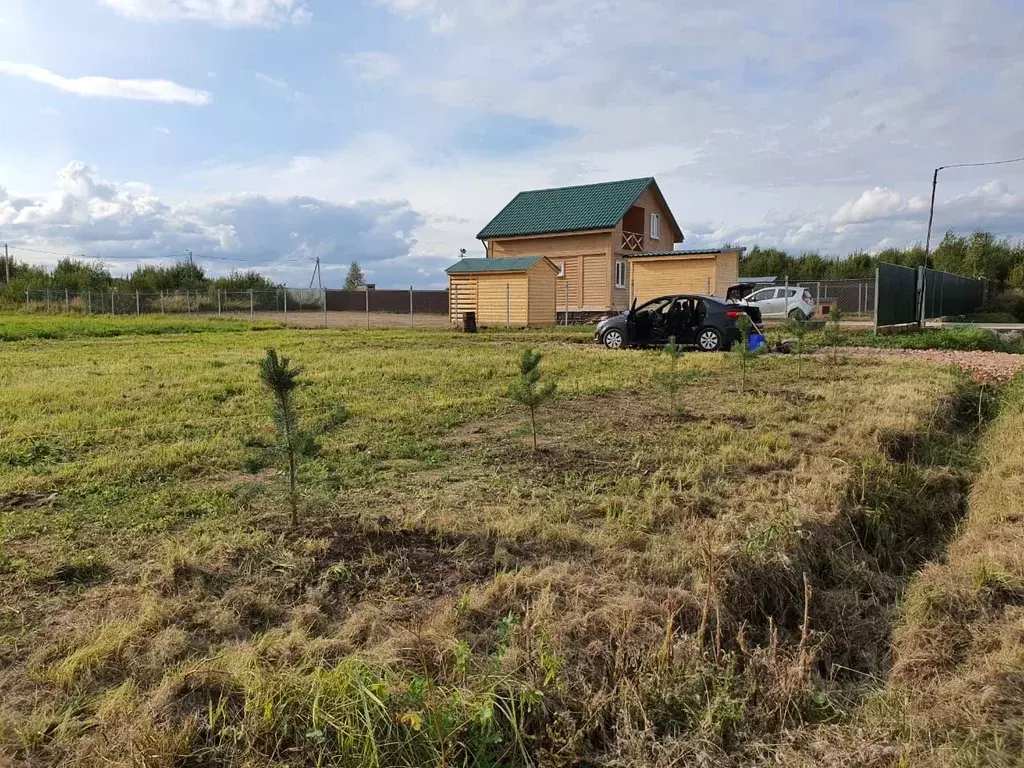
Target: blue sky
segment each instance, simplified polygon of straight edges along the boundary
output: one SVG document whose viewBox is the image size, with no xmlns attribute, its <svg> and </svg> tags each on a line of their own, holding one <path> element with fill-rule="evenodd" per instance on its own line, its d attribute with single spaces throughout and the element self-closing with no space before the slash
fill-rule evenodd
<svg viewBox="0 0 1024 768">
<path fill-rule="evenodd" d="M 0 147 L 0 238 L 20 247 L 101 258 L 120 273 L 139 261 L 170 260 L 187 248 L 212 257 L 209 268 L 252 265 L 296 286 L 306 280 L 310 259 L 321 256 L 328 280 L 337 282 L 354 258 L 380 286 L 437 285 L 460 247 L 478 251 L 475 234 L 517 190 L 654 174 L 686 233 L 686 245 L 757 244 L 841 254 L 923 240 L 930 172 L 934 165 L 1024 156 L 1024 52 L 1024 3 L 944 0 L 833 5 L 804 0 L 767 4 L 729 0 L 354 0 L 0 0 Z M 1024 233 L 1024 164 L 943 172 L 936 229 L 986 227 L 1014 237 Z M 33 261 L 57 258 L 32 252 Z"/>
</svg>

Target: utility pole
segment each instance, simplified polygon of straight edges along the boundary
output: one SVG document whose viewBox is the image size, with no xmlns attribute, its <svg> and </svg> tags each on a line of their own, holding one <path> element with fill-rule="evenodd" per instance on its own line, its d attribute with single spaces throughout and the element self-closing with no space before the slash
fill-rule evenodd
<svg viewBox="0 0 1024 768">
<path fill-rule="evenodd" d="M 956 168 L 988 166 L 1015 163 L 1024 161 L 1024 157 L 1020 157 L 1011 159 L 976 163 L 969 163 L 953 164 L 945 166 L 939 166 L 934 169 L 926 239 L 926 243 L 923 266 L 929 267 L 930 244 L 934 212 L 937 182 L 939 171 L 946 169 Z"/>
<path fill-rule="evenodd" d="M 5 283 L 8 284 L 10 283 L 10 260 L 8 246 L 5 242 L 4 249 L 5 255 L 4 259 L 5 271 Z"/>
</svg>

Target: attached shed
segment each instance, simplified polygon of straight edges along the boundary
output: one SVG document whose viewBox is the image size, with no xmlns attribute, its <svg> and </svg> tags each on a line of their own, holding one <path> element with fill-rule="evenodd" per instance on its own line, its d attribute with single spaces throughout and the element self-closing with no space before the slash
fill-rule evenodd
<svg viewBox="0 0 1024 768">
<path fill-rule="evenodd" d="M 739 264 L 744 248 L 723 248 L 718 249 L 662 251 L 637 253 L 626 256 L 630 263 L 631 278 L 630 285 L 631 298 L 636 298 L 638 305 L 660 296 L 682 293 L 712 295 L 725 298 L 728 287 L 739 280 Z"/>
<path fill-rule="evenodd" d="M 464 258 L 447 269 L 449 280 L 450 319 L 454 322 L 462 320 L 467 312 L 475 312 L 478 325 L 484 326 L 552 326 L 556 324 L 556 284 L 558 268 L 544 256 L 494 259 L 484 258 Z"/>
</svg>

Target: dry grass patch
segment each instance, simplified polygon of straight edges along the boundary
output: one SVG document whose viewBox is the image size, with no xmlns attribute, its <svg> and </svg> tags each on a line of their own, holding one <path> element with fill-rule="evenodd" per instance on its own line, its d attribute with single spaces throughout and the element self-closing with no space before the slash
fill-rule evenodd
<svg viewBox="0 0 1024 768">
<path fill-rule="evenodd" d="M 977 394 L 951 371 L 860 362 L 844 366 L 841 376 L 817 361 L 758 360 L 755 391 L 737 392 L 735 362 L 718 355 L 687 355 L 680 419 L 655 384 L 661 356 L 553 343 L 545 348 L 545 366 L 559 382 L 559 396 L 539 412 L 540 450 L 534 456 L 524 418 L 503 399 L 520 337 L 274 332 L 254 338 L 226 333 L 179 339 L 109 341 L 53 351 L 71 371 L 38 373 L 35 349 L 21 349 L 11 411 L 18 441 L 41 441 L 23 407 L 42 417 L 57 400 L 68 425 L 91 432 L 88 451 L 77 451 L 80 436 L 47 437 L 72 460 L 56 463 L 43 454 L 0 465 L 0 494 L 25 494 L 56 487 L 58 497 L 29 497 L 0 527 L 11 580 L 0 587 L 9 611 L 0 631 L 14 642 L 0 667 L 0 686 L 15 693 L 0 703 L 0 755 L 25 766 L 130 762 L 140 754 L 160 765 L 605 765 L 729 764 L 772 754 L 791 730 L 844 721 L 887 668 L 896 602 L 917 566 L 936 553 L 964 508 L 965 455 L 974 434 L 961 403 Z M 278 477 L 237 475 L 252 448 L 266 437 L 252 364 L 269 342 L 307 367 L 311 383 L 298 391 L 299 407 L 327 418 L 336 398 L 350 407 L 351 420 L 321 436 L 319 452 L 304 464 L 301 525 L 288 526 Z M 69 578 L 54 580 L 53 555 L 85 544 L 110 571 L 99 578 L 73 558 Z M 73 382 L 95 364 L 103 383 L 84 391 Z M 132 375 L 135 389 L 125 412 L 111 412 Z M 192 403 L 189 425 L 170 423 Z M 165 426 L 125 432 L 125 428 L 161 420 Z"/>
</svg>

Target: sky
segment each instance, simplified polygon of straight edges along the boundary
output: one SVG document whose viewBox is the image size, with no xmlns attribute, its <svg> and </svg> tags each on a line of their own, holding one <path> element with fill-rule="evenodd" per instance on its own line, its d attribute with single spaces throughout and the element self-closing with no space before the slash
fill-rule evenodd
<svg viewBox="0 0 1024 768">
<path fill-rule="evenodd" d="M 328 285 L 338 286 L 353 259 L 378 287 L 439 287 L 460 249 L 483 256 L 475 234 L 520 190 L 654 175 L 685 235 L 684 247 L 769 246 L 839 255 L 923 242 L 934 166 L 1024 157 L 1024 0 L 944 0 L 838 3 L 803 0 L 341 0 L 0 0 L 0 237 L 20 259 L 52 265 L 60 254 L 82 254 L 123 275 L 139 264 L 172 262 L 190 249 L 211 274 L 253 267 L 293 287 L 307 284 L 318 256 Z M 986 229 L 1012 237 L 1024 236 L 1024 163 L 942 171 L 938 189 L 934 231 Z"/>
</svg>

